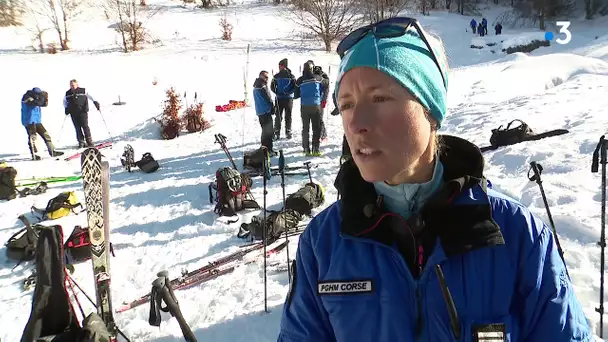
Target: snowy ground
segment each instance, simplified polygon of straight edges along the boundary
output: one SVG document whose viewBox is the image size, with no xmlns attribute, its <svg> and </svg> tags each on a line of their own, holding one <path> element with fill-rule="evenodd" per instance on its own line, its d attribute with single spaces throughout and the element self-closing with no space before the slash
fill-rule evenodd
<svg viewBox="0 0 608 342">
<path fill-rule="evenodd" d="M 174 1 L 171 8 L 148 23 L 164 45 L 128 55 L 116 53 L 110 23 L 92 15 L 77 26 L 72 38 L 73 52 L 55 55 L 40 55 L 28 52 L 29 34 L 11 29 L 0 29 L 0 62 L 9 68 L 0 87 L 4 100 L 3 133 L 0 137 L 0 157 L 19 170 L 18 179 L 78 174 L 79 161 L 18 161 L 27 157 L 27 137 L 20 123 L 19 100 L 25 90 L 37 86 L 50 91 L 50 106 L 43 110 L 43 121 L 58 147 L 69 147 L 75 144 L 71 122 L 65 123 L 60 101 L 70 79 L 77 78 L 102 105 L 102 116 L 94 110 L 90 114 L 94 140 L 115 139 L 115 148 L 103 151 L 111 166 L 111 226 L 116 255 L 112 260 L 112 293 L 115 306 L 148 292 L 157 271 L 167 268 L 174 277 L 184 268 L 193 269 L 238 249 L 237 226 L 216 218 L 209 203 L 207 187 L 216 169 L 229 163 L 218 145 L 213 142 L 213 133 L 224 133 L 239 166 L 243 152 L 258 146 L 260 129 L 252 108 L 225 113 L 214 113 L 214 106 L 243 98 L 243 74 L 246 44 L 251 44 L 248 89 L 260 70 L 276 71 L 278 61 L 286 56 L 295 74 L 308 58 L 327 69 L 337 67 L 338 57 L 321 52 L 313 43 L 300 41 L 298 29 L 273 6 L 249 2 L 209 13 L 183 8 Z M 529 162 L 536 161 L 544 167 L 544 185 L 577 294 L 597 332 L 598 316 L 600 248 L 596 246 L 600 232 L 600 176 L 590 172 L 591 156 L 599 137 L 605 133 L 608 102 L 608 36 L 602 36 L 602 26 L 573 20 L 573 41 L 567 46 L 552 45 L 532 53 L 507 56 L 470 48 L 472 34 L 465 31 L 471 18 L 439 13 L 420 19 L 444 40 L 453 69 L 450 81 L 450 115 L 444 124 L 444 133 L 462 136 L 480 145 L 487 145 L 491 129 L 521 118 L 538 132 L 558 128 L 571 130 L 568 135 L 508 147 L 486 153 L 487 175 L 495 186 L 530 207 L 534 213 L 547 218 L 538 186 L 526 178 Z M 177 292 L 184 315 L 200 341 L 271 341 L 276 339 L 282 303 L 289 287 L 286 272 L 269 275 L 269 314 L 263 314 L 263 285 L 261 265 L 251 264 L 211 282 Z M 160 141 L 152 118 L 160 113 L 165 89 L 173 86 L 192 103 L 195 91 L 214 127 L 201 134 L 186 134 L 172 141 Z M 0 340 L 18 341 L 30 311 L 31 291 L 23 292 L 21 283 L 33 267 L 29 262 L 14 268 L 0 251 L 0 302 Z M 134 341 L 182 341 L 177 321 L 165 317 L 159 329 L 147 323 L 148 309 L 144 306 L 115 315 L 120 328 Z M 31 205 L 42 207 L 60 191 L 73 190 L 83 199 L 80 182 L 52 186 L 46 194 L 0 203 L 0 241 L 4 241 L 21 227 L 16 216 L 28 212 Z M 314 178 L 327 188 L 327 207 L 336 196 L 333 185 L 342 138 L 340 118 L 325 116 L 330 140 L 322 147 L 325 157 L 315 158 Z M 162 167 L 156 174 L 127 173 L 121 169 L 119 158 L 126 143 L 133 145 L 137 156 L 150 151 Z M 307 160 L 300 153 L 300 122 L 297 100 L 294 109 L 294 140 L 277 142 L 291 165 Z M 89 293 L 94 293 L 90 263 L 76 265 L 75 279 Z M 233 42 L 220 42 L 218 20 L 225 14 L 235 25 Z M 86 215 L 80 214 L 45 223 L 63 225 L 66 237 L 74 225 L 86 225 Z M 269 180 L 268 204 L 272 209 L 281 205 L 280 178 Z M 290 177 L 285 191 L 293 192 L 307 180 L 303 176 Z M 262 202 L 262 180 L 255 179 L 253 195 Z M 290 255 L 294 256 L 298 238 L 291 238 Z M 496 9 L 484 13 L 492 24 Z M 119 97 L 128 104 L 124 106 L 111 106 Z M 80 299 L 87 312 L 93 310 L 84 298 Z M 249 212 L 243 216 L 243 223 L 258 212 Z M 284 251 L 272 258 L 281 261 L 286 258 Z M 517 36 L 517 32 L 505 27 L 504 33 Z"/>
</svg>

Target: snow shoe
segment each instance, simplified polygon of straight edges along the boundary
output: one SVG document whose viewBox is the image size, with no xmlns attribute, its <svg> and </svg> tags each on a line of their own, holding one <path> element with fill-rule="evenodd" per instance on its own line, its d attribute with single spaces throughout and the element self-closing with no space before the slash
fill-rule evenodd
<svg viewBox="0 0 608 342">
<path fill-rule="evenodd" d="M 60 151 L 55 151 L 57 150 L 50 152 L 48 153 L 52 156 L 50 157 L 58 157 L 64 155 L 64 152 Z"/>
<path fill-rule="evenodd" d="M 121 161 L 122 166 L 129 172 L 132 172 L 131 167 L 135 166 L 134 155 L 134 151 L 133 147 L 129 144 L 125 146 Z"/>
</svg>

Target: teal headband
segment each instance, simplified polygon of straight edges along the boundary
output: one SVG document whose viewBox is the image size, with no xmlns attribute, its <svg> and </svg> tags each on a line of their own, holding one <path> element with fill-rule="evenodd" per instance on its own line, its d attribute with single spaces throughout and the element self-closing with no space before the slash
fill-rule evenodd
<svg viewBox="0 0 608 342">
<path fill-rule="evenodd" d="M 340 82 L 344 74 L 355 67 L 369 67 L 380 71 L 390 76 L 417 98 L 422 105 L 428 110 L 430 114 L 437 122 L 439 129 L 447 111 L 447 92 L 442 79 L 441 72 L 437 67 L 426 45 L 415 30 L 409 30 L 403 36 L 387 38 L 376 38 L 373 34 L 369 33 L 355 45 L 347 51 L 340 64 L 334 92 L 336 100 L 338 97 Z M 447 84 L 447 74 L 443 73 Z"/>
</svg>

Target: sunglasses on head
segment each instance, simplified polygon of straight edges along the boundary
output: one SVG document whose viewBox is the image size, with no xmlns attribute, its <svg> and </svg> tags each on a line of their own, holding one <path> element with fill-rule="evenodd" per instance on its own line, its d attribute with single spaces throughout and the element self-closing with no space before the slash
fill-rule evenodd
<svg viewBox="0 0 608 342">
<path fill-rule="evenodd" d="M 403 17 L 394 17 L 361 27 L 348 34 L 338 45 L 336 51 L 340 57 L 342 59 L 348 50 L 349 50 L 365 37 L 370 32 L 377 38 L 391 38 L 403 36 L 410 27 L 414 27 L 417 31 L 420 38 L 425 44 L 429 52 L 441 75 L 445 89 L 447 89 L 445 77 L 437 57 L 427 39 L 417 20 L 413 18 Z"/>
</svg>

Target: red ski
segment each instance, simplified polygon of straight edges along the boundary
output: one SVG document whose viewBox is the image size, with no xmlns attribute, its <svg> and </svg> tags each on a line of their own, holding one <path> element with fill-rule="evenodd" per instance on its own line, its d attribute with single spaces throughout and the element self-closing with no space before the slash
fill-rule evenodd
<svg viewBox="0 0 608 342">
<path fill-rule="evenodd" d="M 210 263 L 196 270 L 187 273 L 178 278 L 171 280 L 171 287 L 175 290 L 182 289 L 214 279 L 222 275 L 230 273 L 234 271 L 238 264 L 236 261 L 240 261 L 245 255 L 253 251 L 263 248 L 263 243 L 259 242 L 247 248 L 234 253 Z M 119 313 L 149 302 L 150 294 L 149 293 L 129 303 L 126 303 L 115 311 Z M 277 253 L 287 246 L 287 241 L 283 241 L 278 245 L 266 251 L 266 257 Z M 246 261 L 244 264 L 250 264 L 256 260 Z M 230 266 L 222 267 L 222 266 L 230 264 Z"/>
<path fill-rule="evenodd" d="M 94 148 L 99 149 L 107 148 L 112 146 L 112 142 L 104 142 L 94 146 Z M 82 152 L 79 152 L 66 158 L 63 160 L 68 161 L 79 158 L 82 154 Z"/>
</svg>

